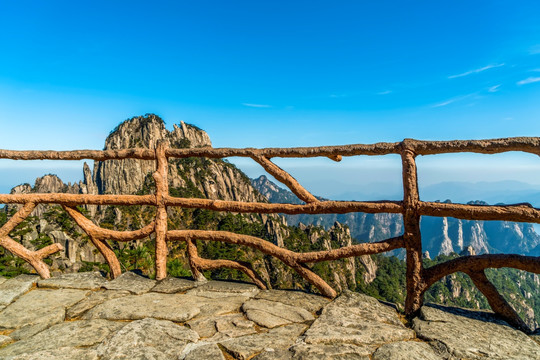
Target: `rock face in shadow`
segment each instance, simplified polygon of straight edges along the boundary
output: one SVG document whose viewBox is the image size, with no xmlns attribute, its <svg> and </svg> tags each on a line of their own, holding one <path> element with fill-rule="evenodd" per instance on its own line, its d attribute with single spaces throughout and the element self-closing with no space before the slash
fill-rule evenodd
<svg viewBox="0 0 540 360">
<path fill-rule="evenodd" d="M 383 360 L 418 359 L 434 360 L 475 359 L 536 359 L 540 357 L 540 345 L 530 337 L 509 327 L 490 313 L 453 308 L 423 306 L 420 317 L 412 321 L 411 328 L 406 326 L 395 309 L 363 294 L 347 292 L 332 300 L 313 294 L 296 291 L 270 290 L 260 291 L 251 284 L 213 281 L 202 284 L 171 279 L 140 295 L 135 294 L 140 282 L 135 273 L 123 279 L 123 290 L 79 290 L 69 288 L 80 275 L 67 274 L 49 281 L 55 289 L 31 288 L 27 293 L 11 301 L 0 314 L 0 359 L 12 360 L 185 359 L 232 359 L 281 360 L 342 359 Z M 95 280 L 94 274 L 81 277 Z M 285 321 L 267 321 L 269 317 Z"/>
</svg>

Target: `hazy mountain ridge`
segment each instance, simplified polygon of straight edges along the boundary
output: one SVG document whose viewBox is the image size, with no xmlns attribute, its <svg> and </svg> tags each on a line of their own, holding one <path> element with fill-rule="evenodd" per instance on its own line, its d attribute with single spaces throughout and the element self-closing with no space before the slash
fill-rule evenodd
<svg viewBox="0 0 540 360">
<path fill-rule="evenodd" d="M 477 254 L 488 253 L 512 253 L 535 256 L 539 256 L 540 236 L 535 230 L 532 224 L 501 221 L 476 221 L 447 218 L 430 217 L 424 216 L 421 220 L 421 228 L 424 250 L 434 257 L 440 254 L 447 255 L 451 253 L 459 253 L 471 245 Z M 347 214 L 297 215 L 285 215 L 290 224 L 313 224 L 322 226 L 326 228 L 337 221 L 348 226 L 351 231 L 351 236 L 361 242 L 373 242 L 400 235 L 403 231 L 402 218 L 400 214 L 380 214 L 351 213 Z M 257 179 L 252 180 L 252 184 L 271 202 L 279 202 L 300 203 L 300 200 L 289 191 L 276 185 L 263 175 Z M 488 203 L 470 200 L 469 204 L 486 204 Z"/>
</svg>

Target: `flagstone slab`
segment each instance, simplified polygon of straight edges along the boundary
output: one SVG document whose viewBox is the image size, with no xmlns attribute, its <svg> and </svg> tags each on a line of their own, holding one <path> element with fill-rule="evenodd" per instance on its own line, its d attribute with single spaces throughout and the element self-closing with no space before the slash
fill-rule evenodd
<svg viewBox="0 0 540 360">
<path fill-rule="evenodd" d="M 195 288 L 198 284 L 198 282 L 190 280 L 179 278 L 168 277 L 158 282 L 151 290 L 153 292 L 165 293 L 170 294 L 184 292 L 190 289 Z"/>
<path fill-rule="evenodd" d="M 191 320 L 187 322 L 190 328 L 198 333 L 201 338 L 211 338 L 207 341 L 215 341 L 257 333 L 255 323 L 247 319 L 240 313 L 227 315 L 214 316 Z"/>
<path fill-rule="evenodd" d="M 83 272 L 79 273 L 74 273 L 64 274 L 47 279 L 42 279 L 37 282 L 38 287 L 43 288 L 51 288 L 55 289 L 62 288 L 74 289 L 91 290 L 95 290 L 100 288 L 108 282 L 101 274 L 100 272 Z"/>
<path fill-rule="evenodd" d="M 40 278 L 39 276 L 31 275 L 20 275 L 16 277 L 8 280 L 4 280 L 0 285 L 0 306 L 6 306 L 10 304 L 15 300 L 21 296 L 29 291 L 32 287 Z"/>
<path fill-rule="evenodd" d="M 373 360 L 408 360 L 412 359 L 433 360 L 442 360 L 448 358 L 438 355 L 431 346 L 424 342 L 412 341 L 406 341 L 404 342 L 396 342 L 383 345 L 376 350 L 372 357 Z"/>
<path fill-rule="evenodd" d="M 108 300 L 127 296 L 131 294 L 131 293 L 127 291 L 115 290 L 103 290 L 90 293 L 90 295 L 68 309 L 66 313 L 66 319 L 72 319 L 77 318 L 83 315 L 87 311 L 100 304 Z"/>
<path fill-rule="evenodd" d="M 200 299 L 183 295 L 154 293 L 148 293 L 140 295 L 130 295 L 108 300 L 96 306 L 87 312 L 82 318 L 87 319 L 129 320 L 137 320 L 147 318 L 153 318 L 178 322 L 184 322 L 194 317 L 200 313 Z"/>
<path fill-rule="evenodd" d="M 280 302 L 266 300 L 264 299 L 250 299 L 242 305 L 242 309 L 245 313 L 247 318 L 253 321 L 259 325 L 268 328 L 272 328 L 291 323 L 303 323 L 303 322 L 315 320 L 314 316 L 308 311 L 303 308 L 284 304 Z"/>
<path fill-rule="evenodd" d="M 292 290 L 262 290 L 254 297 L 257 299 L 262 299 L 270 301 L 273 301 L 292 306 L 304 308 L 305 309 L 312 313 L 318 312 L 324 306 L 330 303 L 329 299 L 320 295 L 312 294 L 300 291 Z"/>
<path fill-rule="evenodd" d="M 421 339 L 431 342 L 441 352 L 445 352 L 454 357 L 472 359 L 540 359 L 540 345 L 522 332 L 514 329 L 501 320 L 497 319 L 493 313 L 485 311 L 478 311 L 430 304 L 420 308 L 420 317 L 413 319 L 413 328 Z"/>
<path fill-rule="evenodd" d="M 172 359 L 177 359 L 186 345 L 199 339 L 197 333 L 184 326 L 176 324 L 170 321 L 148 318 L 129 323 L 111 337 L 102 342 L 96 349 L 99 356 L 108 360 L 134 360 L 161 359 L 165 360 Z"/>
<path fill-rule="evenodd" d="M 349 344 L 330 345 L 320 344 L 302 344 L 294 345 L 294 346 L 290 348 L 290 353 L 292 354 L 291 359 L 298 360 L 324 359 L 327 360 L 371 360 L 370 354 L 375 350 L 375 347 Z M 408 360 L 421 360 L 421 358 L 412 358 Z"/>
<path fill-rule="evenodd" d="M 188 291 L 187 294 L 211 298 L 216 298 L 232 296 L 254 297 L 260 290 L 256 285 L 237 282 L 215 281 L 208 281 L 203 283 L 195 288 Z"/>
<path fill-rule="evenodd" d="M 209 344 L 205 344 L 198 346 L 195 344 L 188 344 L 191 345 L 195 345 L 196 347 L 189 351 L 183 360 L 226 360 L 226 359 L 221 350 L 214 342 Z"/>
<path fill-rule="evenodd" d="M 8 346 L 0 350 L 0 358 L 7 356 L 11 356 L 25 354 L 32 354 L 41 351 L 58 349 L 64 347 L 72 348 L 81 347 L 87 348 L 99 344 L 108 336 L 124 327 L 127 323 L 109 321 L 99 319 L 97 320 L 88 320 L 68 322 L 64 322 L 53 326 L 28 339 L 19 341 Z"/>
<path fill-rule="evenodd" d="M 139 275 L 133 272 L 125 272 L 115 279 L 107 282 L 102 286 L 108 290 L 121 290 L 128 291 L 134 294 L 138 295 L 143 294 L 148 292 L 156 285 L 156 281 Z"/>
<path fill-rule="evenodd" d="M 328 345 L 351 344 L 362 346 L 374 346 L 392 342 L 411 339 L 415 337 L 414 331 L 406 328 L 401 321 L 396 311 L 392 308 L 382 304 L 375 299 L 366 295 L 350 292 L 345 292 L 324 308 L 320 317 L 316 319 L 306 334 L 305 342 L 309 344 L 324 344 Z"/>
<path fill-rule="evenodd" d="M 274 351 L 289 348 L 304 331 L 307 327 L 307 325 L 301 324 L 291 324 L 271 329 L 267 332 L 254 334 L 218 342 L 222 346 L 237 359 L 246 360 L 263 351 Z"/>
<path fill-rule="evenodd" d="M 24 354 L 12 357 L 6 357 L 5 360 L 99 360 L 97 353 L 94 349 L 84 349 L 68 347 L 62 347 L 57 349 L 40 351 L 36 353 L 30 354 Z"/>
<path fill-rule="evenodd" d="M 46 323 L 50 325 L 59 321 L 63 321 L 65 316 L 65 310 L 85 298 L 89 292 L 85 290 L 65 289 L 52 290 L 40 289 L 36 289 L 24 295 L 15 302 L 4 309 L 0 314 L 0 329 L 17 329 L 25 326 L 29 326 Z"/>
</svg>

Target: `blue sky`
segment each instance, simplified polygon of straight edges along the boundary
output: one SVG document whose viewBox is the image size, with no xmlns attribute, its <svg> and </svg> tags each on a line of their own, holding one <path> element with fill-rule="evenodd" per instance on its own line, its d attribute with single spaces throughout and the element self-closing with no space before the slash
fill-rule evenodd
<svg viewBox="0 0 540 360">
<path fill-rule="evenodd" d="M 536 1 L 369 1 L 155 1 L 0 1 L 0 123 L 2 130 L 2 149 L 100 149 L 109 131 L 127 117 L 155 112 L 166 120 L 168 126 L 183 120 L 207 130 L 215 146 L 297 146 L 398 141 L 407 137 L 423 139 L 458 139 L 540 135 L 540 3 Z M 493 157 L 458 155 L 419 159 L 421 181 L 426 185 L 443 181 L 489 181 L 515 179 L 540 186 L 540 158 L 514 154 Z M 399 158 L 349 159 L 338 165 L 322 160 L 280 162 L 312 190 L 329 196 L 377 183 L 399 188 Z M 32 163 L 24 165 L 4 160 L 0 162 L 2 192 L 43 172 L 59 173 L 68 181 L 80 177 L 80 164 Z M 253 177 L 262 171 L 244 161 L 237 162 Z M 339 184 L 339 189 L 330 189 L 330 183 Z"/>
</svg>

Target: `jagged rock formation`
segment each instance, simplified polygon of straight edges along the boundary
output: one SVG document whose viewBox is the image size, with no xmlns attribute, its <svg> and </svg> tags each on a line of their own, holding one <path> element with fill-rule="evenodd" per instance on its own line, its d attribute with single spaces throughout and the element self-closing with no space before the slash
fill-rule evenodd
<svg viewBox="0 0 540 360">
<path fill-rule="evenodd" d="M 268 201 L 251 184 L 249 179 L 233 165 L 225 161 L 217 159 L 187 158 L 188 159 L 169 159 L 169 187 L 171 195 L 176 196 L 254 202 Z M 125 160 L 96 161 L 92 171 L 86 162 L 83 167 L 84 180 L 76 184 L 64 184 L 56 175 L 48 175 L 37 179 L 33 188 L 27 183 L 14 188 L 12 192 L 22 193 L 39 192 L 63 192 L 89 194 L 141 194 L 152 193 L 154 184 L 151 175 L 155 170 L 155 161 Z M 209 137 L 203 130 L 188 124 L 174 125 L 172 131 L 167 130 L 163 121 L 154 114 L 127 120 L 116 127 L 106 139 L 104 149 L 117 149 L 133 147 L 154 148 L 159 140 L 164 141 L 171 147 L 206 147 L 212 145 Z M 29 248 L 40 237 L 49 237 L 54 242 L 60 242 L 67 248 L 63 256 L 54 258 L 53 271 L 78 271 L 84 263 L 102 261 L 101 257 L 75 224 L 72 232 L 62 232 L 62 225 L 54 223 L 52 214 L 47 222 L 31 221 L 26 223 L 28 230 L 21 239 Z M 143 207 L 122 208 L 118 206 L 83 206 L 93 220 L 103 226 L 120 230 L 138 229 L 149 221 L 148 212 L 153 210 Z M 237 221 L 245 222 L 245 227 L 253 228 L 257 235 L 283 247 L 286 241 L 294 247 L 302 248 L 301 241 L 292 234 L 284 217 L 276 215 L 241 214 L 243 220 L 225 219 L 234 227 Z M 244 249 L 234 254 L 254 263 L 255 268 L 270 285 L 285 287 L 300 287 L 305 286 L 293 276 L 288 268 L 275 259 L 263 258 L 252 250 Z M 169 208 L 170 226 L 176 228 L 209 228 L 224 226 L 224 214 L 211 215 L 173 208 Z M 349 230 L 337 224 L 328 231 L 321 228 L 309 235 L 312 241 L 311 245 L 321 251 L 352 244 Z M 325 266 L 323 270 L 333 269 L 327 272 L 331 284 L 340 290 L 355 287 L 357 262 L 353 258 Z M 358 262 L 367 270 L 362 274 L 367 283 L 375 277 L 376 266 L 369 257 L 361 257 Z M 121 252 L 126 245 L 130 249 L 141 248 L 146 239 L 128 244 L 113 244 Z M 40 206 L 34 215 L 41 218 L 51 210 L 51 206 Z M 216 249 L 210 245 L 201 244 L 203 253 L 215 254 Z M 171 257 L 186 261 L 179 248 L 180 253 L 173 252 Z"/>
<path fill-rule="evenodd" d="M 273 290 L 261 291 L 251 284 L 213 281 L 202 284 L 184 279 L 167 278 L 159 282 L 128 273 L 110 282 L 97 273 L 65 274 L 46 280 L 26 275 L 7 280 L 0 277 L 0 300 L 5 308 L 0 313 L 0 331 L 7 335 L 0 335 L 0 358 L 17 360 L 134 359 L 169 359 L 176 358 L 189 360 L 208 359 L 264 360 L 323 359 L 404 359 L 535 359 L 540 357 L 540 344 L 535 341 L 536 335 L 529 336 L 506 325 L 491 313 L 431 305 L 421 307 L 420 316 L 406 326 L 393 307 L 362 294 L 346 292 L 332 301 L 306 292 Z"/>
</svg>

